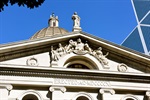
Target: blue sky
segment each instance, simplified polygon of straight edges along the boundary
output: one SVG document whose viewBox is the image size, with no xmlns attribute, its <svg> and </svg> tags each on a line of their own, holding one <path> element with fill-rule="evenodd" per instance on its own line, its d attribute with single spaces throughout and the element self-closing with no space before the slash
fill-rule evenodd
<svg viewBox="0 0 150 100">
<path fill-rule="evenodd" d="M 131 1 L 132 0 L 45 0 L 45 1 L 40 7 L 33 9 L 29 9 L 25 7 L 18 7 L 18 5 L 10 6 L 4 8 L 4 11 L 0 12 L 0 44 L 4 44 L 7 43 L 20 41 L 29 39 L 32 35 L 43 28 L 47 27 L 48 25 L 48 21 L 49 17 L 52 13 L 53 11 L 59 18 L 59 26 L 69 31 L 72 31 L 73 23 L 74 22 L 70 19 L 74 12 L 77 12 L 81 19 L 81 23 L 82 31 L 86 32 L 93 35 L 112 42 L 117 44 L 121 44 L 122 42 L 130 33 L 136 26 L 137 24 L 132 6 Z"/>
</svg>

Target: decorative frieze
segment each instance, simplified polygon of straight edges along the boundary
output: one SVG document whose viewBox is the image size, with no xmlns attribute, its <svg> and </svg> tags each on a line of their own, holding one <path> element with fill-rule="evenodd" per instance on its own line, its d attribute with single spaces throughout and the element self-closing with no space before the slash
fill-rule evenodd
<svg viewBox="0 0 150 100">
<path fill-rule="evenodd" d="M 111 85 L 109 81 L 105 81 L 91 80 L 81 80 L 77 79 L 79 80 L 75 79 L 64 79 L 56 78 L 58 79 L 54 79 L 54 84 L 57 85 L 61 85 L 74 86 L 83 86 L 87 87 L 85 86 L 92 87 L 110 87 Z"/>
</svg>

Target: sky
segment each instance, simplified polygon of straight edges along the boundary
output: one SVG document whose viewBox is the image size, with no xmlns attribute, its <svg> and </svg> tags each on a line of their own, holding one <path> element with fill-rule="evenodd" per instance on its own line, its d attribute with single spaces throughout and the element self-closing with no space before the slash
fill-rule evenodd
<svg viewBox="0 0 150 100">
<path fill-rule="evenodd" d="M 121 44 L 123 41 L 137 25 L 137 24 L 133 9 L 131 2 L 131 0 L 45 0 L 45 1 L 40 7 L 32 9 L 30 9 L 26 7 L 20 7 L 17 5 L 10 6 L 6 7 L 4 7 L 4 11 L 0 12 L 0 44 L 5 44 L 18 41 L 27 40 L 38 31 L 46 27 L 48 27 L 48 20 L 51 14 L 54 13 L 59 19 L 59 27 L 63 28 L 71 32 L 73 27 L 73 22 L 71 18 L 74 12 L 77 12 L 81 19 L 81 25 L 82 31 L 83 31 L 98 37 L 114 43 L 117 44 Z"/>
</svg>

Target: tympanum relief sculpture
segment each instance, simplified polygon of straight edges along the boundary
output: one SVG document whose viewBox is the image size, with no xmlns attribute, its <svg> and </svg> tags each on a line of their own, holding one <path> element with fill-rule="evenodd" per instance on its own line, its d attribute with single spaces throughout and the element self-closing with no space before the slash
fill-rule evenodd
<svg viewBox="0 0 150 100">
<path fill-rule="evenodd" d="M 77 54 L 78 55 L 84 55 L 88 53 L 89 54 L 95 57 L 99 60 L 102 65 L 107 65 L 108 67 L 108 59 L 105 57 L 107 57 L 109 53 L 108 52 L 104 55 L 102 51 L 102 47 L 98 47 L 97 49 L 93 50 L 89 45 L 87 41 L 84 43 L 82 41 L 79 37 L 77 40 L 78 41 L 75 41 L 71 39 L 70 39 L 68 44 L 66 46 L 62 46 L 61 42 L 60 44 L 59 42 L 58 46 L 59 47 L 54 50 L 52 45 L 51 47 L 50 55 L 51 61 L 52 63 L 52 61 L 56 61 L 56 62 L 62 57 L 68 54 L 73 53 Z"/>
</svg>

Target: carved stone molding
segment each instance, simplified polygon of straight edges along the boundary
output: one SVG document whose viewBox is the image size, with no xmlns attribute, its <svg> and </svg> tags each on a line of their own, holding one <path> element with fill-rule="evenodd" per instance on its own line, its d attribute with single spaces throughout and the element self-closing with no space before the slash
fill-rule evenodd
<svg viewBox="0 0 150 100">
<path fill-rule="evenodd" d="M 9 91 L 11 91 L 13 88 L 14 87 L 10 84 L 0 84 L 0 88 L 5 88 Z"/>
<path fill-rule="evenodd" d="M 27 59 L 26 64 L 30 66 L 38 66 L 38 60 L 34 57 L 30 57 L 32 58 Z"/>
<path fill-rule="evenodd" d="M 16 68 L 12 70 L 13 69 L 6 69 L 2 67 L 1 71 L 0 69 L 0 74 L 5 75 L 14 76 L 12 75 L 18 76 L 25 77 L 23 76 L 32 77 L 47 77 L 54 78 L 51 76 L 59 77 L 57 76 L 61 76 L 65 77 L 63 78 L 70 77 L 73 79 L 77 77 L 81 79 L 91 79 L 104 80 L 109 79 L 107 80 L 111 79 L 110 80 L 112 79 L 117 81 L 121 79 L 122 80 L 126 81 L 135 82 L 135 81 L 137 82 L 148 83 L 150 81 L 149 76 L 143 76 L 137 77 L 140 75 L 133 73 L 128 75 L 120 74 L 119 76 L 111 72 L 107 72 L 111 75 L 109 76 L 108 77 L 107 73 L 98 73 L 102 71 L 95 71 L 94 73 L 96 74 L 91 74 L 92 73 L 90 70 L 85 72 L 86 71 L 76 73 L 76 72 L 77 71 L 73 72 L 73 69 L 64 69 L 66 70 L 64 73 L 64 70 L 60 69 L 57 68 L 57 70 L 55 72 L 52 70 L 56 68 L 50 69 L 52 68 L 48 69 L 50 70 L 45 70 L 41 71 L 41 69 L 36 70 L 38 69 L 29 70 L 25 71 L 26 67 L 22 68 L 21 67 L 23 66 L 18 66 L 21 68 Z M 11 66 L 13 67 L 15 66 L 9 65 L 11 68 Z M 87 73 L 85 74 L 83 76 L 83 73 Z M 129 77 L 133 76 L 132 77 L 132 78 Z M 88 72 L 89 74 L 87 74 Z M 73 74 L 70 74 L 71 73 Z M 109 83 L 110 85 L 110 82 Z"/>
<path fill-rule="evenodd" d="M 66 88 L 61 86 L 51 86 L 49 89 L 49 91 L 53 92 L 57 90 L 58 90 L 64 93 L 65 91 L 66 93 Z"/>
<path fill-rule="evenodd" d="M 101 94 L 110 93 L 112 95 L 116 94 L 114 93 L 116 92 L 112 89 L 100 89 L 99 92 Z"/>
<path fill-rule="evenodd" d="M 126 64 L 122 63 L 117 66 L 119 72 L 127 72 L 128 68 L 128 66 Z"/>
</svg>

